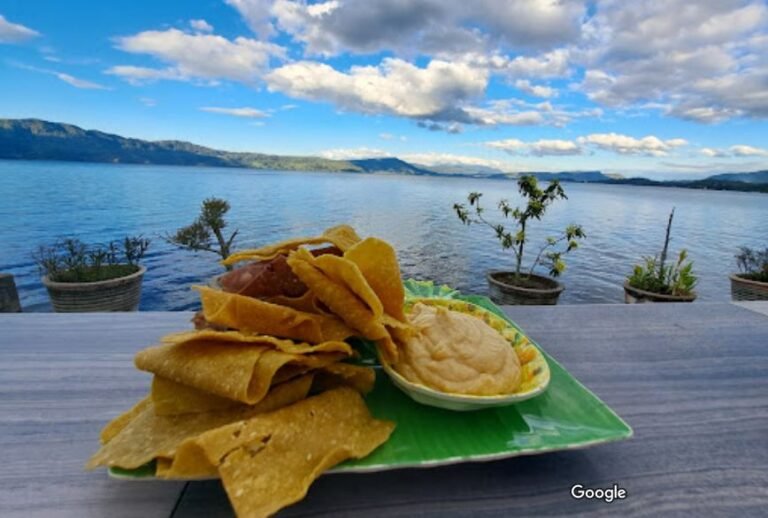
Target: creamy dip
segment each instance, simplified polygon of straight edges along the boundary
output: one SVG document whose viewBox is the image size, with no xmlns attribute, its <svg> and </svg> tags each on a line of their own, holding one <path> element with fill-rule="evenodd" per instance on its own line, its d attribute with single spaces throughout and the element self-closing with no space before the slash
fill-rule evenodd
<svg viewBox="0 0 768 518">
<path fill-rule="evenodd" d="M 517 356 L 509 342 L 498 332 L 479 318 L 442 307 L 416 303 L 408 317 L 418 332 L 404 338 L 400 344 L 400 358 L 395 368 L 407 379 L 440 391 L 449 393 L 486 396 L 512 393 L 521 382 L 521 367 Z"/>
</svg>

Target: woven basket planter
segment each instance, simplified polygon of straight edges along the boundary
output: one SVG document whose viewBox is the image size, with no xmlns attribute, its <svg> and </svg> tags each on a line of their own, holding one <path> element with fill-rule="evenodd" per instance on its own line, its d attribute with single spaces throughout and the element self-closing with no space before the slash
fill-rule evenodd
<svg viewBox="0 0 768 518">
<path fill-rule="evenodd" d="M 693 302 L 696 298 L 696 293 L 686 296 L 680 296 L 668 295 L 646 291 L 630 286 L 628 282 L 624 282 L 625 299 L 625 303 L 629 304 L 646 303 L 686 303 Z"/>
<path fill-rule="evenodd" d="M 136 311 L 139 305 L 143 276 L 146 271 L 146 267 L 140 266 L 138 271 L 130 275 L 109 280 L 86 283 L 73 283 L 53 282 L 46 275 L 41 279 L 47 289 L 55 312 L 101 312 Z"/>
<path fill-rule="evenodd" d="M 489 296 L 495 303 L 503 305 L 553 305 L 557 304 L 559 296 L 565 288 L 562 284 L 550 278 L 531 274 L 529 278 L 533 285 L 524 287 L 516 285 L 503 280 L 514 274 L 512 272 L 496 271 L 487 273 L 487 278 L 489 285 Z"/>
<path fill-rule="evenodd" d="M 732 300 L 739 301 L 763 301 L 768 300 L 768 282 L 761 282 L 743 278 L 738 274 L 732 274 L 729 276 L 731 283 L 731 288 Z"/>
</svg>

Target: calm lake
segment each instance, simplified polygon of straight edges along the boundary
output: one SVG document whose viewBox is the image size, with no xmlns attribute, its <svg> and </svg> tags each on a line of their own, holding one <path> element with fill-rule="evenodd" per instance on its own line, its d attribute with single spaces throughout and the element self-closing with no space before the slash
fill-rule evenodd
<svg viewBox="0 0 768 518">
<path fill-rule="evenodd" d="M 454 202 L 464 201 L 469 191 L 483 191 L 485 204 L 489 209 L 501 198 L 519 202 L 515 181 L 355 174 L 280 172 L 233 169 L 9 161 L 0 161 L 0 271 L 14 274 L 24 311 L 50 311 L 50 306 L 31 255 L 36 248 L 64 236 L 75 236 L 87 242 L 104 242 L 131 234 L 142 234 L 154 240 L 143 263 L 149 268 L 143 286 L 141 310 L 185 310 L 197 307 L 197 297 L 189 288 L 221 272 L 215 255 L 177 250 L 159 237 L 193 221 L 204 198 L 212 196 L 226 198 L 232 206 L 228 218 L 232 229 L 240 229 L 237 248 L 253 247 L 291 237 L 317 234 L 327 227 L 342 223 L 352 224 L 362 236 L 373 235 L 389 240 L 397 249 L 404 276 L 432 280 L 472 293 L 486 293 L 485 271 L 512 268 L 515 260 L 511 251 L 503 251 L 488 228 L 462 226 L 451 208 Z M 568 269 L 561 279 L 567 286 L 560 303 L 623 303 L 622 281 L 642 256 L 660 253 L 669 209 L 676 207 L 671 250 L 688 249 L 699 278 L 699 301 L 730 301 L 728 274 L 737 268 L 733 257 L 739 246 L 765 247 L 768 243 L 768 194 L 625 186 L 563 184 L 570 199 L 556 203 L 541 222 L 533 222 L 531 247 L 571 222 L 582 224 L 588 236 L 581 248 L 566 258 Z"/>
</svg>

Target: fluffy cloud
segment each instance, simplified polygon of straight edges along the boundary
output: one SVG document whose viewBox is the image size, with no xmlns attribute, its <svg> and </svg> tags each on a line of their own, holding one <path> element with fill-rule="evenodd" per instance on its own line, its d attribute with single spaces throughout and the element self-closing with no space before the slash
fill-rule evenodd
<svg viewBox="0 0 768 518">
<path fill-rule="evenodd" d="M 640 139 L 625 135 L 613 133 L 607 133 L 605 134 L 592 134 L 578 138 L 576 141 L 583 145 L 590 145 L 600 149 L 626 155 L 632 155 L 653 156 L 658 157 L 667 155 L 676 148 L 684 146 L 688 144 L 686 140 L 679 138 L 663 140 L 655 136 L 647 136 Z"/>
<path fill-rule="evenodd" d="M 729 149 L 733 155 L 742 157 L 747 156 L 759 156 L 764 157 L 768 156 L 768 149 L 758 148 L 746 145 L 736 145 L 729 148 Z"/>
<path fill-rule="evenodd" d="M 324 158 L 336 160 L 349 160 L 371 158 L 391 157 L 392 154 L 380 149 L 362 147 L 358 148 L 341 148 L 324 150 L 318 154 Z"/>
<path fill-rule="evenodd" d="M 441 55 L 488 51 L 491 47 L 500 46 L 522 49 L 550 47 L 576 40 L 580 33 L 580 21 L 586 10 L 583 2 L 568 0 L 559 1 L 547 0 L 476 0 L 470 3 L 463 0 L 360 0 L 330 1 L 314 4 L 301 0 L 277 0 L 269 12 L 263 0 L 228 0 L 229 4 L 235 5 L 248 21 L 256 20 L 256 28 L 263 27 L 273 15 L 277 26 L 305 46 L 309 55 L 337 55 L 345 52 L 372 53 L 387 51 L 403 54 Z"/>
<path fill-rule="evenodd" d="M 510 163 L 503 161 L 472 156 L 447 153 L 430 152 L 428 153 L 414 153 L 401 155 L 402 159 L 414 164 L 421 165 L 428 167 L 443 165 L 455 165 L 488 167 L 509 172 L 514 170 Z"/>
<path fill-rule="evenodd" d="M 288 64 L 274 70 L 265 76 L 269 89 L 294 97 L 311 100 L 332 102 L 341 109 L 369 114 L 384 113 L 411 118 L 453 122 L 473 122 L 472 117 L 464 107 L 469 101 L 480 97 L 484 93 L 488 79 L 486 71 L 463 64 L 432 60 L 426 67 L 421 68 L 400 59 L 387 58 L 378 66 L 354 66 L 347 72 L 341 72 L 324 63 L 305 61 Z"/>
<path fill-rule="evenodd" d="M 595 102 L 610 106 L 624 106 L 651 101 L 670 103 L 669 115 L 699 122 L 718 122 L 737 116 L 768 117 L 768 94 L 765 85 L 768 80 L 768 59 L 765 52 L 765 32 L 768 27 L 768 5 L 761 1 L 719 0 L 692 3 L 685 0 L 671 0 L 667 2 L 644 0 L 629 3 L 615 0 L 607 0 L 597 5 L 597 12 L 584 26 L 584 40 L 573 56 L 587 68 L 580 88 Z"/>
<path fill-rule="evenodd" d="M 190 34 L 174 28 L 163 31 L 147 31 L 131 36 L 117 38 L 117 48 L 131 53 L 151 55 L 171 65 L 163 69 L 123 66 L 113 67 L 107 71 L 133 81 L 142 81 L 162 79 L 190 80 L 199 79 L 214 81 L 220 79 L 227 79 L 254 85 L 259 78 L 267 69 L 272 58 L 285 59 L 285 49 L 272 43 L 241 37 L 230 40 L 217 35 L 196 33 Z"/>
<path fill-rule="evenodd" d="M 195 30 L 200 32 L 209 33 L 213 32 L 214 29 L 213 26 L 203 19 L 194 19 L 189 21 L 190 27 Z"/>
<path fill-rule="evenodd" d="M 533 96 L 545 98 L 555 97 L 558 93 L 556 89 L 542 85 L 533 85 L 529 80 L 516 80 L 514 86 L 519 90 Z"/>
<path fill-rule="evenodd" d="M 0 15 L 0 43 L 19 43 L 40 35 L 38 32 L 22 25 L 10 22 L 4 16 Z"/>
<path fill-rule="evenodd" d="M 221 114 L 245 118 L 263 118 L 271 116 L 267 112 L 253 108 L 247 107 L 234 108 L 214 107 L 201 107 L 200 110 L 211 113 Z"/>
<path fill-rule="evenodd" d="M 486 142 L 485 145 L 489 147 L 502 150 L 514 155 L 553 156 L 560 156 L 577 155 L 582 154 L 583 151 L 580 145 L 576 142 L 568 140 L 557 140 L 559 139 L 548 140 L 544 139 L 533 142 L 527 143 L 517 139 L 506 139 Z"/>
<path fill-rule="evenodd" d="M 768 149 L 754 147 L 747 145 L 735 145 L 725 149 L 721 149 L 705 147 L 700 149 L 699 153 L 705 156 L 712 158 L 741 157 L 768 157 Z"/>
</svg>

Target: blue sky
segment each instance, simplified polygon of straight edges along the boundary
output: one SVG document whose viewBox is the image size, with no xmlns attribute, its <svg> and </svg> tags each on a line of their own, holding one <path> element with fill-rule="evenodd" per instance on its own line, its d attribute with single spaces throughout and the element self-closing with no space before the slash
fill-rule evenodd
<svg viewBox="0 0 768 518">
<path fill-rule="evenodd" d="M 109 1 L 1 0 L 0 5 L 0 118 L 36 117 L 145 139 L 180 139 L 223 149 L 347 158 L 395 155 L 419 164 L 485 165 L 509 171 L 542 170 L 593 170 L 667 177 L 768 168 L 768 7 L 764 1 L 713 0 L 705 2 L 526 0 L 335 0 L 320 2 L 285 0 Z"/>
</svg>

